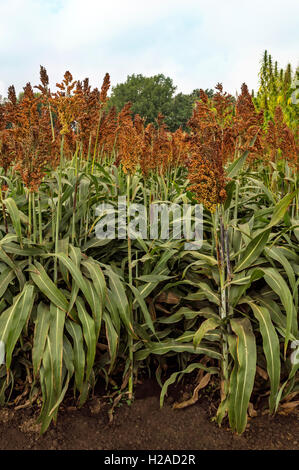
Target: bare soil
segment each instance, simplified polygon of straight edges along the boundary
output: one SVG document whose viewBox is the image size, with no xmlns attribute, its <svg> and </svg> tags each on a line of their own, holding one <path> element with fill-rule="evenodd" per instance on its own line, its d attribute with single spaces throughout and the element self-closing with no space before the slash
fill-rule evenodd
<svg viewBox="0 0 299 470">
<path fill-rule="evenodd" d="M 299 411 L 294 409 L 291 413 L 278 414 L 272 417 L 259 410 L 257 416 L 249 419 L 246 431 L 240 436 L 233 434 L 225 422 L 220 429 L 212 420 L 212 415 L 216 413 L 210 400 L 203 396 L 195 405 L 179 410 L 173 409 L 171 405 L 175 398 L 169 396 L 163 408 L 159 408 L 159 387 L 153 382 L 147 380 L 137 388 L 135 401 L 130 407 L 124 402 L 115 408 L 113 422 L 109 423 L 108 411 L 112 408 L 99 397 L 93 399 L 80 409 L 65 405 L 60 412 L 56 426 L 52 425 L 44 435 L 39 436 L 39 427 L 36 423 L 36 410 L 29 408 L 17 411 L 9 408 L 0 408 L 0 450 L 155 450 L 299 450 Z"/>
</svg>

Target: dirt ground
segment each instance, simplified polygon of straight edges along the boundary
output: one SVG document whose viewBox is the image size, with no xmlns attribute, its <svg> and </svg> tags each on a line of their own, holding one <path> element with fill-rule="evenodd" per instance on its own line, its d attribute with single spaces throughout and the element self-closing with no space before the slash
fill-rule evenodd
<svg viewBox="0 0 299 470">
<path fill-rule="evenodd" d="M 278 414 L 274 417 L 259 412 L 257 416 L 249 419 L 248 427 L 242 436 L 234 435 L 228 428 L 227 422 L 220 428 L 211 420 L 212 412 L 210 402 L 204 396 L 194 405 L 181 410 L 175 410 L 171 408 L 172 397 L 167 398 L 164 408 L 159 408 L 159 388 L 151 383 L 145 383 L 137 389 L 135 402 L 129 407 L 125 402 L 115 409 L 113 421 L 109 424 L 108 410 L 112 408 L 104 404 L 100 398 L 95 398 L 79 410 L 72 406 L 66 406 L 60 411 L 56 427 L 52 426 L 44 435 L 39 436 L 39 428 L 35 421 L 36 411 L 28 408 L 16 411 L 6 408 L 0 409 L 0 450 L 102 450 L 249 450 L 299 450 L 299 414 L 298 410 L 288 414 Z"/>
</svg>

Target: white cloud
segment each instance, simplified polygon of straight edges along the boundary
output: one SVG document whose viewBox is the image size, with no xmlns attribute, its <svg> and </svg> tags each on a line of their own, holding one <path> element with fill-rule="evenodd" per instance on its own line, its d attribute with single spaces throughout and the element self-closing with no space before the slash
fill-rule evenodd
<svg viewBox="0 0 299 470">
<path fill-rule="evenodd" d="M 297 20 L 299 13 L 298 0 L 254 0 L 250 2 L 211 0 L 207 2 L 203 0 L 154 0 L 150 1 L 140 0 L 113 0 L 107 1 L 95 0 L 0 0 L 0 94 L 13 82 L 19 92 L 28 80 L 35 84 L 39 81 L 39 64 L 45 65 L 53 84 L 61 80 L 64 72 L 68 69 L 79 79 L 89 76 L 93 85 L 99 86 L 105 73 L 110 72 L 112 85 L 125 80 L 128 74 L 139 73 L 146 75 L 161 73 L 172 77 L 179 91 L 189 92 L 196 87 L 211 88 L 220 80 L 228 91 L 235 93 L 245 80 L 250 88 L 256 88 L 260 57 L 266 47 L 282 67 L 289 61 L 296 67 L 298 55 L 297 47 L 298 43 Z"/>
</svg>

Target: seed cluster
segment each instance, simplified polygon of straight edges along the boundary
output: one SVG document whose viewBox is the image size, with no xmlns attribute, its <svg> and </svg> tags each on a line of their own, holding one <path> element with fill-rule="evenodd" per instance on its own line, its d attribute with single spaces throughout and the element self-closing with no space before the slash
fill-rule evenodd
<svg viewBox="0 0 299 470">
<path fill-rule="evenodd" d="M 40 84 L 35 87 L 39 93 L 34 93 L 31 84 L 27 82 L 22 96 L 18 99 L 13 85 L 8 90 L 8 99 L 0 107 L 0 162 L 5 174 L 11 165 L 20 175 L 23 182 L 30 191 L 36 192 L 47 170 L 58 166 L 62 137 L 64 158 L 71 158 L 79 148 L 83 158 L 88 159 L 91 154 L 98 160 L 114 152 L 116 163 L 120 165 L 125 173 L 134 173 L 139 166 L 145 178 L 154 172 L 164 176 L 172 168 L 181 166 L 188 167 L 190 184 L 189 189 L 195 193 L 197 199 L 212 211 L 227 198 L 225 188 L 227 181 L 225 171 L 226 165 L 247 150 L 249 164 L 253 166 L 261 160 L 267 163 L 282 158 L 293 168 L 298 169 L 298 138 L 284 121 L 282 109 L 277 107 L 273 118 L 266 122 L 263 111 L 257 111 L 246 84 L 242 84 L 241 93 L 236 99 L 224 92 L 221 84 L 216 85 L 216 92 L 211 99 L 201 89 L 199 100 L 195 103 L 193 114 L 188 123 L 189 133 L 184 132 L 181 128 L 172 133 L 168 131 L 163 115 L 159 114 L 155 122 L 145 126 L 144 121 L 140 115 L 132 116 L 131 104 L 127 103 L 118 115 L 115 108 L 109 106 L 108 92 L 110 87 L 109 73 L 105 75 L 101 89 L 91 87 L 87 78 L 82 82 L 74 79 L 71 73 L 67 70 L 61 83 L 56 84 L 58 90 L 54 93 L 50 92 L 47 70 L 40 66 Z"/>
<path fill-rule="evenodd" d="M 190 159 L 189 164 L 189 177 L 191 184 L 189 189 L 194 192 L 199 202 L 203 203 L 209 210 L 214 211 L 218 204 L 222 203 L 226 197 L 225 187 L 226 183 L 225 170 L 226 164 L 238 157 L 244 152 L 248 151 L 248 162 L 250 166 L 254 166 L 261 161 L 267 163 L 281 157 L 293 167 L 298 170 L 298 152 L 299 148 L 294 135 L 283 120 L 283 114 L 280 107 L 276 108 L 274 119 L 265 124 L 263 111 L 256 110 L 251 96 L 246 85 L 242 84 L 241 93 L 234 104 L 234 98 L 223 91 L 222 85 L 218 83 L 216 87 L 217 93 L 210 99 L 201 89 L 200 99 L 196 104 L 193 115 L 188 124 L 191 130 L 190 134 L 186 138 L 189 144 Z"/>
</svg>

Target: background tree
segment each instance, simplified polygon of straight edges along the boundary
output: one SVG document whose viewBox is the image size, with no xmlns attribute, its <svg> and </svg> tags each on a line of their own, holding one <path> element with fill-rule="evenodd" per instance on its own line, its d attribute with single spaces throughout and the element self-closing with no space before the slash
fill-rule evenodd
<svg viewBox="0 0 299 470">
<path fill-rule="evenodd" d="M 146 77 L 141 74 L 133 75 L 127 77 L 126 82 L 118 84 L 113 87 L 109 103 L 110 107 L 115 106 L 119 113 L 126 103 L 131 102 L 133 115 L 138 114 L 145 119 L 145 124 L 154 123 L 159 113 L 163 114 L 167 125 L 170 131 L 174 131 L 180 127 L 186 131 L 186 124 L 192 114 L 194 103 L 199 97 L 199 89 L 195 89 L 191 94 L 186 94 L 180 93 L 174 95 L 176 88 L 173 83 L 172 79 L 161 74 L 150 77 Z M 213 97 L 213 90 L 209 89 L 204 91 L 208 97 Z"/>
<path fill-rule="evenodd" d="M 133 115 L 140 114 L 145 120 L 146 124 L 156 121 L 155 120 L 160 112 L 165 116 L 169 115 L 172 102 L 172 98 L 176 88 L 173 84 L 172 79 L 161 74 L 150 77 L 146 77 L 141 74 L 136 75 L 134 74 L 127 77 L 126 82 L 119 84 L 112 88 L 112 91 L 109 104 L 111 106 L 115 106 L 118 112 L 121 110 L 126 103 L 131 102 Z"/>
<path fill-rule="evenodd" d="M 191 117 L 193 112 L 194 104 L 200 97 L 200 89 L 195 89 L 191 94 L 187 94 L 179 93 L 172 98 L 169 115 L 165 117 L 165 121 L 169 129 L 173 132 L 180 127 L 185 131 L 187 130 L 187 123 Z M 214 95 L 214 91 L 210 89 L 205 90 L 206 95 L 210 98 Z"/>
</svg>

